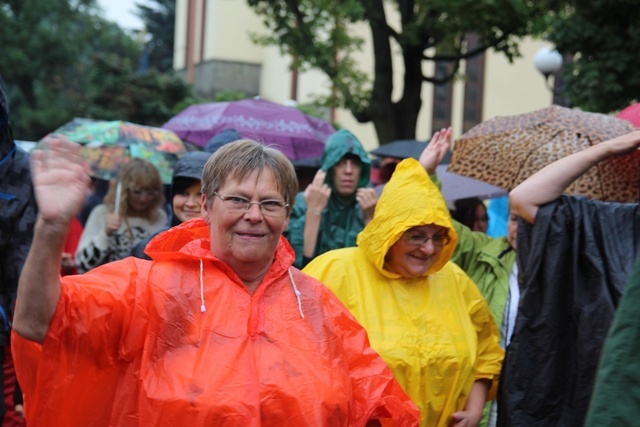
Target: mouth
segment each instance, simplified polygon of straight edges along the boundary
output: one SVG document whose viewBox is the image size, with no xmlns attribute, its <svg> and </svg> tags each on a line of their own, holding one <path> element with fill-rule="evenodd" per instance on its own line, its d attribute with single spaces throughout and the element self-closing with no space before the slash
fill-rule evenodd
<svg viewBox="0 0 640 427">
<path fill-rule="evenodd" d="M 261 239 L 266 236 L 266 233 L 254 232 L 236 232 L 235 234 L 242 239 L 251 240 L 257 240 Z"/>
</svg>

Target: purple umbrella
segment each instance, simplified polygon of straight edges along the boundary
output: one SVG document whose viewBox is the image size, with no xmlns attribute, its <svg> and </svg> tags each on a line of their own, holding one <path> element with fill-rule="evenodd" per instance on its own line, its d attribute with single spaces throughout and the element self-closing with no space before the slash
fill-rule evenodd
<svg viewBox="0 0 640 427">
<path fill-rule="evenodd" d="M 291 160 L 295 160 L 322 155 L 326 139 L 336 131 L 329 122 L 310 116 L 295 108 L 282 105 L 261 99 L 256 98 L 237 101 L 200 104 L 190 106 L 164 124 L 163 128 L 172 130 L 182 139 L 204 147 L 213 136 L 225 129 L 234 128 L 242 137 L 252 139 L 280 150 Z"/>
</svg>

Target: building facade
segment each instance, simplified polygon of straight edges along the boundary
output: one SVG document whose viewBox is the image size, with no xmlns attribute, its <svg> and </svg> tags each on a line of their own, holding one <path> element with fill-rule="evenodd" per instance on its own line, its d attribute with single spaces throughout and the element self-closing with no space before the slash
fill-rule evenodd
<svg viewBox="0 0 640 427">
<path fill-rule="evenodd" d="M 319 71 L 295 73 L 288 68 L 292 61 L 275 46 L 261 46 L 252 41 L 251 34 L 265 34 L 266 30 L 261 20 L 247 4 L 245 0 L 177 0 L 174 69 L 193 84 L 198 94 L 211 97 L 221 91 L 230 90 L 243 92 L 250 96 L 259 96 L 281 104 L 293 100 L 299 103 L 309 103 L 314 95 L 330 93 L 332 83 Z M 551 105 L 554 99 L 542 76 L 533 65 L 533 57 L 539 49 L 549 45 L 543 41 L 524 39 L 520 45 L 522 56 L 511 63 L 501 54 L 489 52 L 462 63 L 461 69 L 465 77 L 448 84 L 435 86 L 425 83 L 422 89 L 423 104 L 416 133 L 417 140 L 428 140 L 434 131 L 448 125 L 453 126 L 454 136 L 458 136 L 477 123 L 499 115 L 510 115 L 528 112 Z M 373 124 L 359 124 L 348 110 L 337 109 L 330 114 L 334 120 L 357 135 L 368 150 L 379 146 Z M 358 59 L 364 71 L 373 69 L 372 50 L 368 27 L 363 24 L 352 27 L 366 40 Z M 394 66 L 397 78 L 395 88 L 400 88 L 402 64 L 399 55 Z M 425 64 L 425 72 L 431 75 L 438 64 Z"/>
</svg>

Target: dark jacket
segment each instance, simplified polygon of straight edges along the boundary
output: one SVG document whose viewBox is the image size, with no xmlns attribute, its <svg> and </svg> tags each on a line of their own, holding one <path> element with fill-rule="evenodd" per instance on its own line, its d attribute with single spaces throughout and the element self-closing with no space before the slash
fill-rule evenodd
<svg viewBox="0 0 640 427">
<path fill-rule="evenodd" d="M 0 345 L 8 345 L 9 320 L 14 305 L 19 277 L 25 260 L 31 244 L 37 212 L 37 208 L 30 173 L 29 155 L 15 144 L 11 134 L 6 95 L 0 81 Z"/>
<path fill-rule="evenodd" d="M 599 359 L 606 335 L 640 249 L 640 204 L 630 204 L 597 202 L 582 197 L 563 196 L 539 209 L 533 225 L 520 221 L 518 228 L 518 259 L 521 296 L 514 333 L 504 361 L 499 394 L 499 426 L 548 426 L 581 427 L 584 423 L 592 391 Z"/>
<path fill-rule="evenodd" d="M 358 233 L 364 228 L 363 214 L 354 194 L 346 200 L 337 195 L 334 190 L 332 168 L 347 154 L 355 154 L 361 159 L 362 167 L 358 188 L 369 186 L 370 174 L 370 160 L 368 154 L 358 139 L 348 130 L 342 129 L 331 136 L 327 141 L 322 158 L 321 170 L 327 171 L 326 183 L 331 187 L 332 192 L 327 205 L 323 211 L 315 250 L 314 257 L 324 253 L 330 250 L 355 246 Z M 297 195 L 285 236 L 293 247 L 296 254 L 295 266 L 301 269 L 304 265 L 303 254 L 304 241 L 303 237 L 307 207 L 302 191 Z"/>
<path fill-rule="evenodd" d="M 186 153 L 174 166 L 172 181 L 170 199 L 170 205 L 173 206 L 172 202 L 176 184 L 179 180 L 189 179 L 188 180 L 200 181 L 204 167 L 211 154 L 207 152 L 194 151 Z M 181 223 L 171 207 L 171 214 L 167 226 L 158 232 L 151 235 L 134 246 L 131 251 L 131 256 L 143 259 L 151 259 L 145 254 L 145 249 L 150 240 L 160 233 L 168 229 Z"/>
</svg>

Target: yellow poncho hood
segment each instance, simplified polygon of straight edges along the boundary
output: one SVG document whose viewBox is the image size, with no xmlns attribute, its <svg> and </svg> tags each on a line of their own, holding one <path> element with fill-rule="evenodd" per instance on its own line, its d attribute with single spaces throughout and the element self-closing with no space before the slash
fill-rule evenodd
<svg viewBox="0 0 640 427">
<path fill-rule="evenodd" d="M 357 245 L 365 252 L 366 256 L 385 277 L 396 278 L 401 276 L 386 269 L 384 265 L 386 255 L 392 245 L 397 242 L 406 230 L 418 226 L 433 224 L 447 228 L 452 242 L 442 248 L 435 261 L 424 275 L 430 275 L 440 270 L 451 258 L 457 243 L 457 235 L 454 229 L 446 203 L 439 190 L 429 177 L 427 173 L 417 160 L 409 157 L 398 164 L 390 181 L 386 184 L 376 207 L 374 218 L 357 237 Z"/>
</svg>

